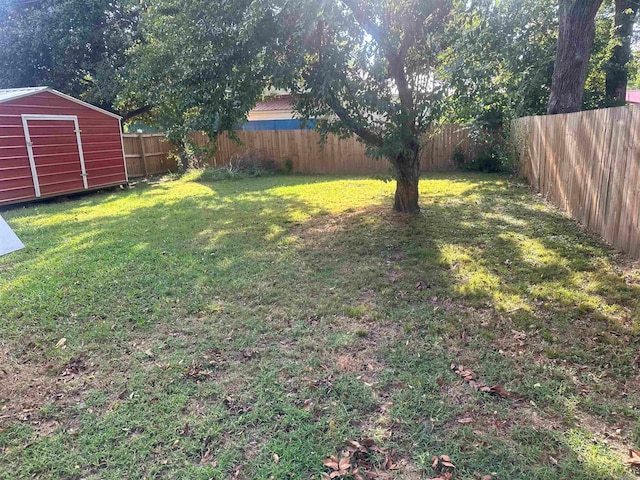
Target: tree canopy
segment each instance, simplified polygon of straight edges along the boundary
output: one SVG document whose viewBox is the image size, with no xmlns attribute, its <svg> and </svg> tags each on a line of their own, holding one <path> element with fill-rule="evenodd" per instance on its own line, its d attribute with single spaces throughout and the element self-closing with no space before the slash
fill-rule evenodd
<svg viewBox="0 0 640 480">
<path fill-rule="evenodd" d="M 240 0 L 213 2 L 202 0 L 157 0 L 151 4 L 140 29 L 147 40 L 132 49 L 126 96 L 153 107 L 153 120 L 166 131 L 171 138 L 178 139 L 193 131 L 203 131 L 212 135 L 222 131 L 232 131 L 261 97 L 274 66 L 270 61 L 277 46 L 275 41 L 280 25 L 274 20 L 272 9 L 260 10 L 254 0 Z"/>
<path fill-rule="evenodd" d="M 139 40 L 138 25 L 144 6 L 141 0 L 1 0 L 0 5 L 0 88 L 5 88 L 46 85 L 110 111 L 126 116 L 140 112 L 141 105 L 130 105 L 131 109 L 119 109 L 116 100 L 124 85 L 123 80 L 127 64 L 127 50 Z"/>
</svg>

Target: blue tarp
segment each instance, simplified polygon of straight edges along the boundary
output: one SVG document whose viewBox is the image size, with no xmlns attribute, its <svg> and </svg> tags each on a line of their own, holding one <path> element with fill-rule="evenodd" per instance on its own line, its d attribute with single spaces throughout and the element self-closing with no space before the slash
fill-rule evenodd
<svg viewBox="0 0 640 480">
<path fill-rule="evenodd" d="M 252 121 L 244 123 L 241 130 L 247 131 L 270 130 L 292 130 L 311 129 L 315 127 L 315 121 L 309 121 L 305 122 L 298 119 L 288 119 L 284 120 L 268 120 Z"/>
</svg>

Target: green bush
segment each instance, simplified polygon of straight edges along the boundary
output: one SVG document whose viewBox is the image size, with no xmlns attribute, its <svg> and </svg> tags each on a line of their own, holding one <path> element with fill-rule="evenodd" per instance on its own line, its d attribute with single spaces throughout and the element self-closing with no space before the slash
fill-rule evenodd
<svg viewBox="0 0 640 480">
<path fill-rule="evenodd" d="M 457 147 L 454 152 L 452 159 L 456 167 L 460 169 L 464 167 L 466 160 L 464 153 L 461 149 Z"/>
<path fill-rule="evenodd" d="M 508 172 L 510 170 L 509 166 L 508 157 L 501 151 L 502 149 L 494 146 L 489 148 L 476 158 L 464 165 L 463 170 L 472 171 L 488 173 Z"/>
<path fill-rule="evenodd" d="M 293 160 L 289 158 L 288 157 L 285 161 L 285 172 L 288 176 L 289 175 L 293 172 L 294 165 L 293 164 Z"/>
<path fill-rule="evenodd" d="M 274 161 L 266 158 L 258 149 L 249 149 L 241 154 L 233 157 L 228 164 L 222 167 L 212 168 L 211 167 L 203 169 L 197 177 L 197 181 L 209 182 L 240 179 L 273 175 L 280 171 Z"/>
</svg>

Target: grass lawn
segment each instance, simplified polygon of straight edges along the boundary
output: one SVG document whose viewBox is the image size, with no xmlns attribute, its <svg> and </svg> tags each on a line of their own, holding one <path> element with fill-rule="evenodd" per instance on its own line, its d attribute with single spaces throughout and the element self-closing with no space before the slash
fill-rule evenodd
<svg viewBox="0 0 640 480">
<path fill-rule="evenodd" d="M 624 463 L 628 448 L 640 447 L 640 268 L 582 231 L 577 225 L 505 177 L 464 174 L 428 176 L 420 184 L 423 213 L 415 218 L 391 214 L 392 183 L 364 178 L 285 176 L 208 183 L 191 173 L 181 179 L 65 201 L 11 208 L 2 214 L 28 247 L 0 260 L 0 478 L 91 479 L 157 478 L 204 479 L 317 479 L 327 471 L 322 459 L 340 453 L 346 439 L 373 439 L 384 453 L 372 453 L 368 467 L 384 478 L 432 478 L 432 455 L 448 455 L 456 467 L 454 479 L 592 479 L 637 478 Z M 452 364 L 472 371 L 473 381 L 501 385 L 509 397 L 480 391 L 453 370 Z M 388 471 L 387 457 L 399 468 Z"/>
</svg>

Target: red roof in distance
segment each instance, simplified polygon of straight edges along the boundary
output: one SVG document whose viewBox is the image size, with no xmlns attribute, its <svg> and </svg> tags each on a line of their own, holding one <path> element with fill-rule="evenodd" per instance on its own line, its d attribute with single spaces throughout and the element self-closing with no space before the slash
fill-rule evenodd
<svg viewBox="0 0 640 480">
<path fill-rule="evenodd" d="M 257 103 L 253 110 L 254 111 L 289 111 L 293 110 L 293 98 L 289 95 L 285 95 L 287 96 L 274 97 Z"/>
</svg>

